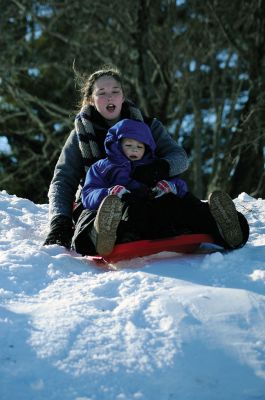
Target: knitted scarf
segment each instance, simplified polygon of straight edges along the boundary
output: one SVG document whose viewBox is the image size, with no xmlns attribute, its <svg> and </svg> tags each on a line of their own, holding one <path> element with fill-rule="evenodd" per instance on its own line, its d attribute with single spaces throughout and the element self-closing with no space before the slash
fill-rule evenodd
<svg viewBox="0 0 265 400">
<path fill-rule="evenodd" d="M 93 125 L 91 121 L 91 105 L 83 106 L 80 112 L 75 119 L 75 128 L 77 135 L 80 149 L 84 162 L 85 169 L 86 173 L 91 164 L 102 156 L 99 149 L 96 139 L 96 136 Z M 129 118 L 141 121 L 144 121 L 141 111 L 130 102 L 126 101 L 129 111 Z"/>
</svg>

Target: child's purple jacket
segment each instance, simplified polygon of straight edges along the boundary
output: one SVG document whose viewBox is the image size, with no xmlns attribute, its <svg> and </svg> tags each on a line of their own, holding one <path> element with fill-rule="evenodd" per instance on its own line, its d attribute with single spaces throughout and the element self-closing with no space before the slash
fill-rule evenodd
<svg viewBox="0 0 265 400">
<path fill-rule="evenodd" d="M 85 208 L 92 210 L 96 210 L 102 201 L 109 193 L 109 189 L 116 185 L 121 185 L 126 187 L 130 191 L 142 189 L 147 189 L 146 185 L 138 181 L 134 180 L 131 176 L 132 172 L 136 166 L 151 163 L 156 159 L 155 152 L 156 146 L 150 128 L 145 123 L 130 119 L 125 119 L 120 121 L 110 128 L 106 136 L 105 143 L 105 148 L 107 157 L 98 161 L 91 166 L 87 173 L 84 186 L 82 190 L 82 202 Z M 146 150 L 142 160 L 133 161 L 129 160 L 124 154 L 121 148 L 121 138 L 130 138 L 141 142 L 146 145 Z M 185 187 L 185 194 L 187 190 L 186 183 L 178 178 L 171 178 L 170 181 L 174 183 L 183 182 Z"/>
</svg>

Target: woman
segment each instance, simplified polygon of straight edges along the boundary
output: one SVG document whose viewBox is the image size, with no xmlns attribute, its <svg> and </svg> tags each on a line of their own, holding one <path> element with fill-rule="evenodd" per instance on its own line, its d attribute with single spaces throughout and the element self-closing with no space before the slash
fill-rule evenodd
<svg viewBox="0 0 265 400">
<path fill-rule="evenodd" d="M 89 218 L 85 209 L 85 218 L 81 203 L 78 188 L 82 187 L 88 168 L 96 161 L 106 156 L 104 146 L 104 142 L 108 129 L 118 121 L 127 118 L 145 122 L 150 127 L 156 146 L 156 159 L 153 163 L 135 168 L 134 178 L 150 186 L 154 186 L 159 180 L 180 174 L 188 168 L 188 161 L 186 153 L 171 137 L 158 119 L 145 117 L 137 107 L 125 98 L 121 75 L 116 68 L 103 68 L 90 75 L 86 81 L 82 89 L 83 96 L 81 109 L 75 120 L 75 127 L 68 137 L 59 157 L 50 186 L 48 195 L 49 203 L 50 231 L 45 241 L 44 245 L 58 244 L 67 248 L 71 248 L 72 238 L 74 232 L 73 221 L 78 230 L 82 227 L 82 223 Z M 73 205 L 76 201 L 78 205 L 73 212 Z M 88 242 L 88 252 L 90 247 Z"/>
<path fill-rule="evenodd" d="M 158 182 L 180 174 L 188 168 L 188 162 L 186 153 L 170 136 L 159 120 L 143 116 L 140 110 L 125 98 L 121 76 L 118 70 L 111 68 L 104 68 L 93 73 L 87 80 L 82 90 L 83 96 L 81 109 L 75 120 L 75 128 L 70 134 L 63 148 L 55 168 L 54 174 L 49 190 L 50 231 L 44 244 L 48 245 L 57 244 L 68 248 L 72 247 L 82 254 L 95 254 L 95 247 L 87 234 L 87 227 L 92 225 L 96 234 L 104 233 L 106 217 L 111 232 L 116 235 L 115 228 L 119 223 L 119 218 L 121 207 L 115 196 L 106 196 L 96 216 L 94 210 L 84 209 L 80 201 L 80 192 L 77 187 L 82 188 L 87 170 L 96 161 L 106 156 L 104 143 L 107 132 L 116 122 L 126 118 L 145 122 L 149 127 L 156 145 L 156 157 L 154 161 L 147 165 L 136 166 L 132 174 L 132 178 L 141 182 L 149 187 L 155 187 Z M 228 248 L 237 248 L 243 246 L 248 239 L 249 231 L 248 223 L 242 214 L 236 211 L 234 204 L 226 193 L 218 191 L 210 195 L 209 204 L 201 201 L 189 193 L 182 199 L 171 196 L 163 196 L 155 204 L 152 214 L 162 221 L 165 217 L 170 221 L 171 216 L 166 214 L 167 210 L 174 208 L 174 218 L 178 223 L 181 231 L 204 232 L 214 232 L 218 243 Z M 138 212 L 139 208 L 143 217 L 149 212 L 149 205 L 142 203 L 130 221 L 138 220 L 141 224 L 141 218 Z M 78 206 L 73 209 L 73 204 L 77 202 Z M 164 235 L 163 231 L 158 233 Z M 113 213 L 108 212 L 112 209 Z"/>
</svg>

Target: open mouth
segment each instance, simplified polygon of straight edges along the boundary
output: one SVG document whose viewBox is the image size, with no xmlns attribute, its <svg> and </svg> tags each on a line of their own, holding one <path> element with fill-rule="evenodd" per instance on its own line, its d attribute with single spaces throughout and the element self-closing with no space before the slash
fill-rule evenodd
<svg viewBox="0 0 265 400">
<path fill-rule="evenodd" d="M 107 107 L 106 107 L 109 112 L 114 112 L 116 107 L 114 104 L 108 104 Z"/>
</svg>

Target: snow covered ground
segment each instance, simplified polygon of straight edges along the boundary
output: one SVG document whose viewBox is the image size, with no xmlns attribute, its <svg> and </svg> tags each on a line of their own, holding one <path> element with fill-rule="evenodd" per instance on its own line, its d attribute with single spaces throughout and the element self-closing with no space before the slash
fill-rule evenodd
<svg viewBox="0 0 265 400">
<path fill-rule="evenodd" d="M 238 209 L 245 214 L 249 221 L 251 229 L 250 240 L 244 248 L 225 254 L 220 252 L 196 255 L 176 255 L 169 253 L 117 263 L 117 271 L 105 271 L 58 246 L 41 247 L 48 230 L 48 205 L 38 205 L 2 191 L 0 197 L 0 400 L 219 400 L 265 400 L 265 200 L 252 198 L 243 192 L 235 201 Z"/>
</svg>

